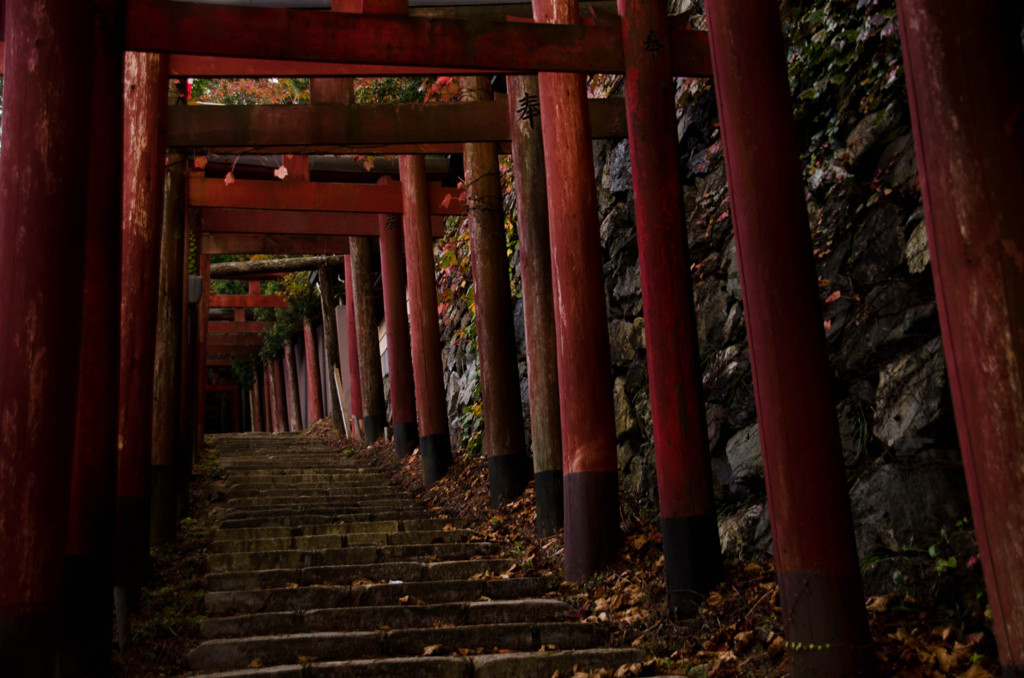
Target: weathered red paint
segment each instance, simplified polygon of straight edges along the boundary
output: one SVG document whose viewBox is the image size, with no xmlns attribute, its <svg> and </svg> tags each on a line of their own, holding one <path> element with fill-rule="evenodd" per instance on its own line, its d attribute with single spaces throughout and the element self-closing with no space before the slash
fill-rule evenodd
<svg viewBox="0 0 1024 678">
<path fill-rule="evenodd" d="M 87 227 L 82 215 L 86 206 L 88 182 L 67 163 L 67 148 L 80 148 L 90 134 L 93 37 L 91 30 L 91 7 L 60 0 L 29 2 L 8 0 L 6 10 L 5 132 L 0 174 L 0 322 L 5 336 L 0 358 L 0 526 L 4 542 L 0 558 L 0 662 L 11 676 L 52 675 L 55 669 L 57 612 L 68 527 L 68 487 L 71 473 L 82 304 L 81 290 Z M 109 177 L 110 167 L 100 158 L 102 176 Z"/>
<path fill-rule="evenodd" d="M 430 231 L 425 162 L 422 156 L 403 155 L 398 158 L 403 191 L 403 225 L 409 305 L 411 349 L 421 453 L 424 461 L 423 471 L 424 483 L 428 486 L 445 473 L 450 462 L 451 447 L 447 422 L 445 389 L 443 379 L 432 240 Z"/>
<path fill-rule="evenodd" d="M 351 287 L 353 292 L 356 331 L 354 336 L 358 357 L 358 371 L 360 380 L 362 404 L 362 419 L 365 442 L 373 442 L 383 436 L 386 418 L 377 324 L 372 301 L 373 295 L 372 286 L 373 250 L 368 237 L 352 237 L 350 241 L 350 265 L 352 277 L 346 279 L 346 289 Z M 354 340 L 350 334 L 349 341 Z"/>
<path fill-rule="evenodd" d="M 294 347 L 290 341 L 286 340 L 284 346 L 284 354 L 282 360 L 284 369 L 286 400 L 289 430 L 298 431 L 303 429 L 299 394 L 298 373 L 296 364 Z"/>
<path fill-rule="evenodd" d="M 348 245 L 346 236 L 326 235 L 263 235 L 203 233 L 200 238 L 200 252 L 204 254 L 259 254 L 292 255 L 310 255 L 315 254 L 330 255 L 347 253 Z"/>
<path fill-rule="evenodd" d="M 258 321 L 209 321 L 208 326 L 208 332 L 211 334 L 261 334 L 273 326 L 274 323 Z"/>
<path fill-rule="evenodd" d="M 323 418 L 324 414 L 321 389 L 319 354 L 316 348 L 316 340 L 312 326 L 307 320 L 304 324 L 304 343 L 307 373 L 306 377 L 307 391 L 307 399 L 309 414 L 309 423 L 311 424 Z"/>
<path fill-rule="evenodd" d="M 951 393 L 1000 660 L 1006 676 L 1024 676 L 1024 545 L 1019 534 L 1024 523 L 1024 465 L 1020 462 L 1024 443 L 1024 269 L 1024 231 L 1021 227 L 1024 178 L 1024 68 L 1017 22 L 1010 16 L 1009 4 L 990 0 L 963 5 L 917 0 L 899 0 L 898 9 L 930 252 Z"/>
<path fill-rule="evenodd" d="M 246 234 L 291 235 L 376 236 L 379 230 L 378 215 L 367 213 L 302 212 L 281 210 L 232 209 L 206 208 L 200 211 L 201 228 L 204 233 L 235 233 Z M 444 230 L 444 216 L 437 215 L 431 218 L 431 232 L 434 237 L 442 237 Z"/>
<path fill-rule="evenodd" d="M 200 176 L 191 176 L 189 182 L 189 205 L 193 207 L 209 207 L 337 212 L 396 213 L 401 212 L 401 188 L 399 184 L 375 185 L 322 182 L 288 182 L 239 179 L 227 186 L 222 179 L 207 179 Z M 459 190 L 433 185 L 431 189 L 430 202 L 431 214 L 452 215 L 465 213 L 465 207 L 459 199 Z"/>
<path fill-rule="evenodd" d="M 357 428 L 363 415 L 359 359 L 354 294 L 354 290 L 351 261 L 350 255 L 346 255 L 344 266 L 345 303 L 348 356 L 350 380 L 350 403 L 351 415 L 355 420 L 354 424 Z"/>
<path fill-rule="evenodd" d="M 621 31 L 612 19 L 605 26 L 553 25 L 486 20 L 433 19 L 399 16 L 365 15 L 317 11 L 231 7 L 150 0 L 133 0 L 129 3 L 127 41 L 129 50 L 307 61 L 467 68 L 519 72 L 547 71 L 623 73 Z M 705 34 L 686 30 L 685 20 L 676 20 L 673 42 L 676 46 L 673 61 L 675 75 L 701 76 L 710 74 Z"/>
<path fill-rule="evenodd" d="M 777 3 L 773 0 L 739 3 L 717 0 L 707 3 L 718 102 L 749 345 L 774 548 L 787 641 L 821 649 L 791 652 L 793 677 L 864 675 L 871 654 L 830 379 L 792 112 Z"/>
<path fill-rule="evenodd" d="M 276 431 L 285 432 L 289 430 L 286 395 L 285 376 L 282 358 L 276 358 L 271 362 L 274 405 L 274 419 Z"/>
<path fill-rule="evenodd" d="M 644 0 L 619 0 L 626 64 L 625 91 L 637 237 L 657 475 L 664 544 L 669 614 L 689 616 L 697 612 L 699 600 L 722 579 L 722 565 L 701 386 L 702 374 L 698 345 L 677 145 L 675 109 L 675 85 L 668 56 L 670 47 L 665 5 Z"/>
<path fill-rule="evenodd" d="M 528 477 L 523 419 L 519 391 L 518 361 L 515 340 L 511 294 L 508 279 L 508 261 L 497 153 L 493 143 L 466 143 L 464 152 L 465 180 L 477 328 L 483 420 L 483 447 L 488 459 L 491 507 L 498 507 L 518 497 L 525 487 Z M 461 76 L 459 80 L 460 100 L 471 102 L 492 97 L 488 80 L 478 76 Z"/>
<path fill-rule="evenodd" d="M 117 559 L 114 583 L 131 588 L 141 585 L 149 555 L 149 489 L 151 462 L 153 385 L 157 313 L 159 258 L 165 159 L 163 140 L 163 115 L 167 110 L 166 59 L 154 54 L 127 54 L 125 58 L 125 96 L 124 184 L 122 258 L 120 407 L 117 474 Z"/>
<path fill-rule="evenodd" d="M 288 308 L 288 303 L 284 298 L 275 294 L 261 295 L 227 295 L 216 294 L 208 295 L 207 308 Z"/>
<path fill-rule="evenodd" d="M 416 432 L 416 402 L 411 353 L 409 317 L 406 300 L 406 274 L 401 215 L 380 215 L 380 244 L 389 373 L 393 428 L 395 432 L 396 452 L 400 455 L 409 454 L 419 441 Z"/>
<path fill-rule="evenodd" d="M 619 537 L 616 451 L 609 347 L 592 153 L 588 119 L 582 114 L 587 96 L 583 75 L 563 73 L 542 73 L 538 75 L 550 221 L 558 226 L 551 231 L 551 250 L 558 362 L 565 503 L 565 565 L 567 578 L 579 582 L 592 575 L 615 550 Z M 539 0 L 533 5 L 536 20 L 549 23 L 578 23 L 579 17 L 576 0 Z"/>
<path fill-rule="evenodd" d="M 222 353 L 232 349 L 249 347 L 258 349 L 264 344 L 263 335 L 253 334 L 241 334 L 235 335 L 213 334 L 209 334 L 207 338 L 207 345 L 209 353 Z"/>
<path fill-rule="evenodd" d="M 168 144 L 175 147 L 226 148 L 260 148 L 261 152 L 291 152 L 312 153 L 320 150 L 369 144 L 437 144 L 484 141 L 507 141 L 511 139 L 510 120 L 515 118 L 505 101 L 487 101 L 455 104 L 417 103 L 291 106 L 180 106 L 171 108 L 168 123 Z M 626 136 L 626 118 L 622 98 L 588 100 L 588 110 L 593 138 L 622 138 Z"/>
<path fill-rule="evenodd" d="M 534 118 L 528 105 L 538 99 L 537 79 L 533 76 L 509 76 L 506 80 L 508 88 L 508 107 L 516 122 L 511 129 L 520 259 L 522 282 L 528 371 L 531 435 L 537 511 L 537 530 L 542 537 L 553 534 L 563 527 L 562 459 L 556 347 L 546 182 L 540 121 Z"/>
</svg>

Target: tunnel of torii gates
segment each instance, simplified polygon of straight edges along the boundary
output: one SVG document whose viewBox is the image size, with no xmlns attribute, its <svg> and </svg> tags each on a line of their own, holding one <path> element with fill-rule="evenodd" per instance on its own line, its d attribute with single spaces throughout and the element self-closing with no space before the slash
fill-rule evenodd
<svg viewBox="0 0 1024 678">
<path fill-rule="evenodd" d="M 300 427 L 296 351 L 308 370 L 307 416 L 331 414 L 336 425 L 372 441 L 386 426 L 372 287 L 380 268 L 396 451 L 420 447 L 427 484 L 443 475 L 451 456 L 441 365 L 432 244 L 440 217 L 466 210 L 470 224 L 490 487 L 495 506 L 519 494 L 530 476 L 520 411 L 496 154 L 510 148 L 514 164 L 526 318 L 533 453 L 540 530 L 564 529 L 565 576 L 580 581 L 597 571 L 617 546 L 618 504 L 609 356 L 590 137 L 629 136 L 669 605 L 672 614 L 687 615 L 723 575 L 712 495 L 676 146 L 673 76 L 715 78 L 786 638 L 795 676 L 866 674 L 870 643 L 843 474 L 776 1 L 706 0 L 708 33 L 690 31 L 655 1 L 537 0 L 531 5 L 407 7 L 404 0 L 281 1 L 304 8 L 252 8 L 147 0 L 6 0 L 4 16 L 4 137 L 0 171 L 0 535 L 0 666 L 11 676 L 55 675 L 90 675 L 108 659 L 110 590 L 123 611 L 145 577 L 148 545 L 171 536 L 204 427 L 204 399 L 229 385 L 207 382 L 208 369 L 258 346 L 245 308 L 280 304 L 278 297 L 258 295 L 258 279 L 281 271 L 221 273 L 208 257 L 220 252 L 333 255 L 314 261 L 325 302 L 322 340 L 309 327 L 302 343 L 265 368 L 243 399 L 258 430 Z M 1000 658 L 1007 675 L 1024 675 L 1024 233 L 1024 64 L 1007 1 L 898 0 L 905 66 L 946 362 Z M 168 76 L 313 76 L 309 107 L 168 107 Z M 348 76 L 383 74 L 457 74 L 464 102 L 435 105 L 354 106 Z M 285 154 L 285 181 L 242 172 L 232 186 L 191 166 L 196 153 Z M 397 155 L 372 185 L 353 183 L 319 155 Z M 426 168 L 431 157 L 449 152 L 463 156 L 466 193 L 437 184 Z M 624 98 L 587 102 L 584 73 L 625 73 Z M 253 279 L 248 295 L 210 295 L 214 274 Z M 185 277 L 185 242 L 198 239 L 201 286 Z M 339 337 L 346 336 L 350 403 L 342 403 Z M 336 323 L 335 290 L 344 279 L 346 322 Z M 491 95 L 489 77 L 498 74 L 508 94 Z"/>
</svg>

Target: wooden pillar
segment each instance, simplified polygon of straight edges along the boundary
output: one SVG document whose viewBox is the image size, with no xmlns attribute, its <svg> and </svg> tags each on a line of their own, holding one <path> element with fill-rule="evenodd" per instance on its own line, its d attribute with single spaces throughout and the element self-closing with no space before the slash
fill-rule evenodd
<svg viewBox="0 0 1024 678">
<path fill-rule="evenodd" d="M 284 368 L 283 364 L 284 362 L 283 357 L 278 357 L 272 361 L 272 374 L 274 405 L 275 430 L 279 432 L 285 432 L 289 431 L 289 421 L 288 417 Z"/>
<path fill-rule="evenodd" d="M 286 400 L 289 427 L 290 431 L 299 431 L 303 429 L 299 393 L 298 374 L 294 348 L 290 339 L 284 342 L 284 354 L 282 358 L 285 376 Z"/>
<path fill-rule="evenodd" d="M 386 420 L 382 373 L 376 317 L 373 302 L 373 252 L 369 237 L 349 237 L 349 243 L 356 326 L 356 333 L 362 401 L 362 419 L 364 431 L 364 442 L 371 443 L 383 437 Z"/>
<path fill-rule="evenodd" d="M 512 148 L 523 295 L 529 388 L 531 432 L 536 499 L 537 529 L 540 537 L 553 534 L 563 527 L 563 485 L 557 361 L 546 181 L 544 166 L 542 133 L 539 117 L 539 96 L 536 76 L 507 76 L 512 139 Z"/>
<path fill-rule="evenodd" d="M 60 664 L 65 676 L 103 675 L 110 673 L 110 594 L 113 583 L 113 566 L 120 345 L 120 282 L 123 116 L 122 96 L 124 79 L 123 32 L 118 21 L 94 21 L 93 76 L 89 146 L 88 199 L 85 217 L 85 265 L 77 404 L 74 422 L 74 458 L 71 471 L 70 506 L 60 614 Z M 123 7 L 116 0 L 101 6 L 107 17 L 119 17 Z"/>
<path fill-rule="evenodd" d="M 263 391 L 261 383 L 262 370 L 257 366 L 253 374 L 253 385 L 252 389 L 253 397 L 252 417 L 253 425 L 253 431 L 258 432 L 264 431 L 263 404 Z"/>
<path fill-rule="evenodd" d="M 321 267 L 317 273 L 321 291 L 321 307 L 323 319 L 325 352 L 326 356 L 326 392 L 328 396 L 330 414 L 335 431 L 342 435 L 346 429 L 342 420 L 343 415 L 341 406 L 343 395 L 339 390 L 334 375 L 340 373 L 339 366 L 338 331 L 335 311 L 336 307 L 332 275 L 326 267 Z"/>
<path fill-rule="evenodd" d="M 1005 3 L 989 0 L 964 5 L 920 0 L 900 0 L 898 7 L 906 73 L 931 260 L 953 404 L 996 639 L 1004 676 L 1024 677 L 1024 551 L 1021 547 L 1024 525 L 1024 362 L 1024 227 L 1024 164 L 1024 73 L 1018 25 Z"/>
<path fill-rule="evenodd" d="M 406 299 L 406 275 L 402 229 L 402 216 L 398 214 L 380 215 L 380 240 L 385 319 L 388 344 L 388 359 L 393 428 L 396 453 L 400 456 L 408 455 L 418 444 L 415 397 L 410 343 L 409 322 Z"/>
<path fill-rule="evenodd" d="M 722 580 L 723 568 L 714 500 L 702 388 L 702 372 L 698 345 L 677 145 L 675 111 L 675 82 L 671 72 L 669 33 L 665 5 L 645 0 L 619 0 L 626 63 L 625 94 L 645 328 L 645 335 L 669 611 L 671 617 L 696 615 L 702 597 Z"/>
<path fill-rule="evenodd" d="M 198 337 L 196 359 L 196 399 L 195 444 L 193 448 L 193 462 L 196 460 L 205 443 L 206 392 L 207 374 L 207 342 L 210 306 L 210 297 L 212 292 L 210 270 L 210 256 L 205 254 L 199 254 L 199 272 L 202 282 L 202 292 L 199 305 L 197 329 Z M 268 413 L 268 422 L 270 417 Z"/>
<path fill-rule="evenodd" d="M 480 363 L 483 419 L 483 447 L 487 456 L 491 507 L 498 507 L 520 495 L 529 479 L 520 395 L 518 365 L 508 267 L 507 248 L 496 146 L 493 142 L 464 144 L 464 158 L 478 347 Z M 464 76 L 459 78 L 461 101 L 478 101 L 492 98 L 488 80 L 480 76 Z"/>
<path fill-rule="evenodd" d="M 266 432 L 271 433 L 277 432 L 274 424 L 273 403 L 273 384 L 272 371 L 269 363 L 260 366 L 264 387 L 263 402 L 265 417 L 265 428 Z"/>
<path fill-rule="evenodd" d="M 452 461 L 450 437 L 446 412 L 446 399 L 441 360 L 440 337 L 437 308 L 437 299 L 425 164 L 423 156 L 402 156 L 398 157 L 403 196 L 403 225 L 409 305 L 411 349 L 424 484 L 428 487 L 445 474 Z"/>
<path fill-rule="evenodd" d="M 344 255 L 344 279 L 346 300 L 345 304 L 348 354 L 350 381 L 350 405 L 353 422 L 353 438 L 359 437 L 362 426 L 361 422 L 363 415 L 361 380 L 359 368 L 359 359 L 354 287 L 351 260 L 351 255 Z"/>
<path fill-rule="evenodd" d="M 317 350 L 314 332 L 312 325 L 307 319 L 304 323 L 304 343 L 306 359 L 306 373 L 307 397 L 309 412 L 309 423 L 311 424 L 323 418 L 324 414 L 321 393 L 321 386 L 319 362 L 319 354 Z"/>
<path fill-rule="evenodd" d="M 176 535 L 178 515 L 175 466 L 175 451 L 180 380 L 182 307 L 181 292 L 183 285 L 185 245 L 184 241 L 185 209 L 185 158 L 178 152 L 169 153 L 164 176 L 163 225 L 160 247 L 152 427 L 151 487 L 152 491 L 150 540 L 154 546 L 172 541 Z"/>
<path fill-rule="evenodd" d="M 119 424 L 117 497 L 117 560 L 115 568 L 115 584 L 133 592 L 142 584 L 148 570 L 150 522 L 150 485 L 153 391 L 159 269 L 165 160 L 164 123 L 167 107 L 167 57 L 147 53 L 127 53 L 125 59 L 124 192 L 122 254 L 120 419 Z"/>
<path fill-rule="evenodd" d="M 831 384 L 792 112 L 777 3 L 773 0 L 739 3 L 716 0 L 706 7 L 747 331 L 783 616 L 789 647 L 815 648 L 790 651 L 793 678 L 824 675 L 841 676 L 867 675 L 871 653 Z"/>
<path fill-rule="evenodd" d="M 538 75 L 550 223 L 558 225 L 550 231 L 557 346 L 565 502 L 565 574 L 571 581 L 584 581 L 613 554 L 620 541 L 616 450 L 609 345 L 589 119 L 585 114 L 586 96 L 584 76 L 578 74 L 542 73 Z M 537 0 L 534 5 L 535 20 L 548 23 L 579 23 L 577 0 Z"/>
</svg>

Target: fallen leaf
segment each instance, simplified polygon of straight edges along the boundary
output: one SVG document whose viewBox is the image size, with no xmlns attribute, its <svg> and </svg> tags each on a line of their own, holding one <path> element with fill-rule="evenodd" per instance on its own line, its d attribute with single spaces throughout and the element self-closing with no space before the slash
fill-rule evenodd
<svg viewBox="0 0 1024 678">
<path fill-rule="evenodd" d="M 263 667 L 263 663 L 261 659 L 255 658 L 248 664 L 247 668 L 259 668 Z"/>
<path fill-rule="evenodd" d="M 288 175 L 288 171 L 287 166 L 283 165 L 274 170 L 274 176 L 283 181 Z"/>
<path fill-rule="evenodd" d="M 224 185 L 229 186 L 235 182 L 235 179 L 232 172 L 228 172 L 224 178 Z"/>
<path fill-rule="evenodd" d="M 428 645 L 423 648 L 422 656 L 432 656 L 441 648 L 441 644 L 435 644 L 433 645 Z"/>
<path fill-rule="evenodd" d="M 199 156 L 195 158 L 194 164 L 195 168 L 200 170 L 204 169 L 207 165 L 208 161 L 206 156 Z"/>
</svg>

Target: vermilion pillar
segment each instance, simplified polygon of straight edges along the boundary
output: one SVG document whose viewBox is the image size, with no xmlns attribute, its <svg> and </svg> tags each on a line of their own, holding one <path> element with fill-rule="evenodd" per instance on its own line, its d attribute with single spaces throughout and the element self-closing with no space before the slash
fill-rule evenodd
<svg viewBox="0 0 1024 678">
<path fill-rule="evenodd" d="M 393 428 L 396 453 L 401 456 L 409 454 L 418 442 L 414 385 L 410 344 L 409 321 L 406 300 L 406 277 L 401 214 L 380 215 L 380 240 L 385 319 L 388 345 L 388 359 Z"/>
<path fill-rule="evenodd" d="M 702 373 L 697 338 L 677 146 L 675 107 L 675 82 L 671 72 L 669 32 L 664 4 L 642 0 L 619 0 L 626 63 L 625 93 L 645 327 L 645 335 L 669 611 L 671 616 L 691 616 L 697 612 L 700 599 L 722 579 L 722 561 L 714 502 L 702 390 Z"/>
<path fill-rule="evenodd" d="M 319 359 L 313 327 L 307 319 L 304 323 L 304 343 L 306 359 L 306 370 L 307 398 L 309 410 L 309 423 L 311 424 L 321 419 L 324 415 L 321 390 Z"/>
<path fill-rule="evenodd" d="M 180 395 L 181 334 L 182 312 L 181 293 L 184 273 L 185 159 L 181 154 L 174 152 L 168 155 L 164 179 L 163 224 L 160 254 L 154 377 L 151 472 L 151 543 L 157 545 L 172 541 L 176 535 L 178 512 L 175 466 L 178 402 Z"/>
<path fill-rule="evenodd" d="M 382 371 L 376 318 L 373 301 L 372 270 L 372 247 L 368 237 L 349 237 L 349 243 L 352 278 L 345 283 L 353 289 L 356 329 L 355 336 L 358 354 L 362 402 L 362 418 L 365 442 L 371 443 L 383 437 L 386 420 Z"/>
<path fill-rule="evenodd" d="M 565 563 L 567 579 L 585 581 L 611 556 L 620 541 L 616 450 L 609 346 L 592 152 L 584 76 L 577 74 L 541 73 L 538 77 L 548 193 L 548 208 L 551 224 L 551 250 L 557 346 L 565 502 Z M 579 23 L 577 0 L 536 0 L 533 14 L 539 22 L 567 24 Z"/>
<path fill-rule="evenodd" d="M 68 532 L 68 493 L 72 459 L 82 306 L 81 290 L 88 226 L 85 218 L 89 183 L 76 164 L 67 162 L 67 152 L 90 138 L 93 35 L 91 31 L 92 7 L 63 0 L 34 1 L 9 0 L 6 4 L 4 148 L 0 161 L 0 325 L 5 333 L 0 358 L 0 530 L 3 534 L 0 562 L 0 659 L 4 672 L 17 677 L 53 675 L 56 668 L 58 607 Z M 99 155 L 101 177 L 112 179 L 112 162 Z"/>
<path fill-rule="evenodd" d="M 344 262 L 345 305 L 346 317 L 347 341 L 350 381 L 349 386 L 351 415 L 353 419 L 353 438 L 360 436 L 361 422 L 363 415 L 361 381 L 359 369 L 359 359 L 354 288 L 352 268 L 350 255 L 345 255 Z"/>
<path fill-rule="evenodd" d="M 124 183 L 122 255 L 120 419 L 119 423 L 117 497 L 117 559 L 114 583 L 131 591 L 140 586 L 148 568 L 150 523 L 150 488 L 153 388 L 159 269 L 165 160 L 164 123 L 167 107 L 167 58 L 159 55 L 144 53 L 127 53 L 125 59 L 125 92 Z"/>
<path fill-rule="evenodd" d="M 553 534 L 563 527 L 563 487 L 557 361 L 547 198 L 537 80 L 535 76 L 506 76 L 510 111 L 513 160 L 528 369 L 531 431 L 538 534 L 542 536 Z"/>
<path fill-rule="evenodd" d="M 451 445 L 446 412 L 446 397 L 442 371 L 436 288 L 425 163 L 423 156 L 399 156 L 399 165 L 403 197 L 403 224 L 409 304 L 411 348 L 424 483 L 428 487 L 445 474 L 451 463 Z"/>
<path fill-rule="evenodd" d="M 289 431 L 289 425 L 283 356 L 272 360 L 273 380 L 274 413 L 276 431 L 285 432 Z"/>
<path fill-rule="evenodd" d="M 270 433 L 277 432 L 274 422 L 273 393 L 273 383 L 272 370 L 269 363 L 261 366 L 261 371 L 264 386 L 263 401 L 265 417 L 265 430 Z"/>
<path fill-rule="evenodd" d="M 264 426 L 263 411 L 263 389 L 261 384 L 262 370 L 258 367 L 254 370 L 253 377 L 253 401 L 252 414 L 253 430 L 257 432 L 261 432 L 265 430 Z"/>
<path fill-rule="evenodd" d="M 121 172 L 123 133 L 123 31 L 118 18 L 123 8 L 116 2 L 101 4 L 103 11 L 94 21 L 92 111 L 89 145 L 88 200 L 86 211 L 85 271 L 76 417 L 66 558 L 61 596 L 60 663 L 65 676 L 102 675 L 110 673 L 110 593 L 113 583 L 114 521 L 120 346 L 120 308 L 114 301 L 120 297 L 121 208 Z"/>
<path fill-rule="evenodd" d="M 199 304 L 197 329 L 198 337 L 196 356 L 196 394 L 195 398 L 196 408 L 196 414 L 195 445 L 192 453 L 197 456 L 205 444 L 204 437 L 205 432 L 207 368 L 207 342 L 210 305 L 210 296 L 212 292 L 210 270 L 210 256 L 205 254 L 199 254 L 199 273 L 202 283 L 202 292 Z M 269 413 L 267 419 L 271 418 Z"/>
<path fill-rule="evenodd" d="M 788 644 L 802 649 L 790 651 L 793 677 L 867 675 L 871 652 L 834 406 L 797 148 L 777 3 L 773 0 L 739 2 L 709 0 L 706 7 L 747 331 L 782 610 Z"/>
<path fill-rule="evenodd" d="M 299 431 L 303 429 L 299 395 L 298 374 L 294 349 L 290 340 L 286 340 L 284 346 L 284 354 L 282 360 L 284 366 L 287 410 L 289 427 L 290 431 Z"/>
<path fill-rule="evenodd" d="M 1024 68 L 1017 17 L 1012 16 L 1009 3 L 988 0 L 960 5 L 932 0 L 901 0 L 898 4 L 904 56 L 930 252 L 951 391 L 973 515 L 992 614 L 992 624 L 1005 676 L 1024 676 L 1024 461 L 1024 226 L 1024 163 Z"/>
<path fill-rule="evenodd" d="M 507 248 L 496 146 L 493 142 L 464 144 L 464 159 L 477 332 L 477 343 L 480 360 L 482 407 L 484 424 L 483 445 L 487 457 L 491 505 L 496 508 L 520 495 L 527 484 L 529 471 L 525 454 L 524 427 L 519 392 L 519 378 L 508 270 Z M 460 99 L 467 102 L 492 99 L 488 79 L 478 76 L 464 76 L 459 79 Z"/>
</svg>

